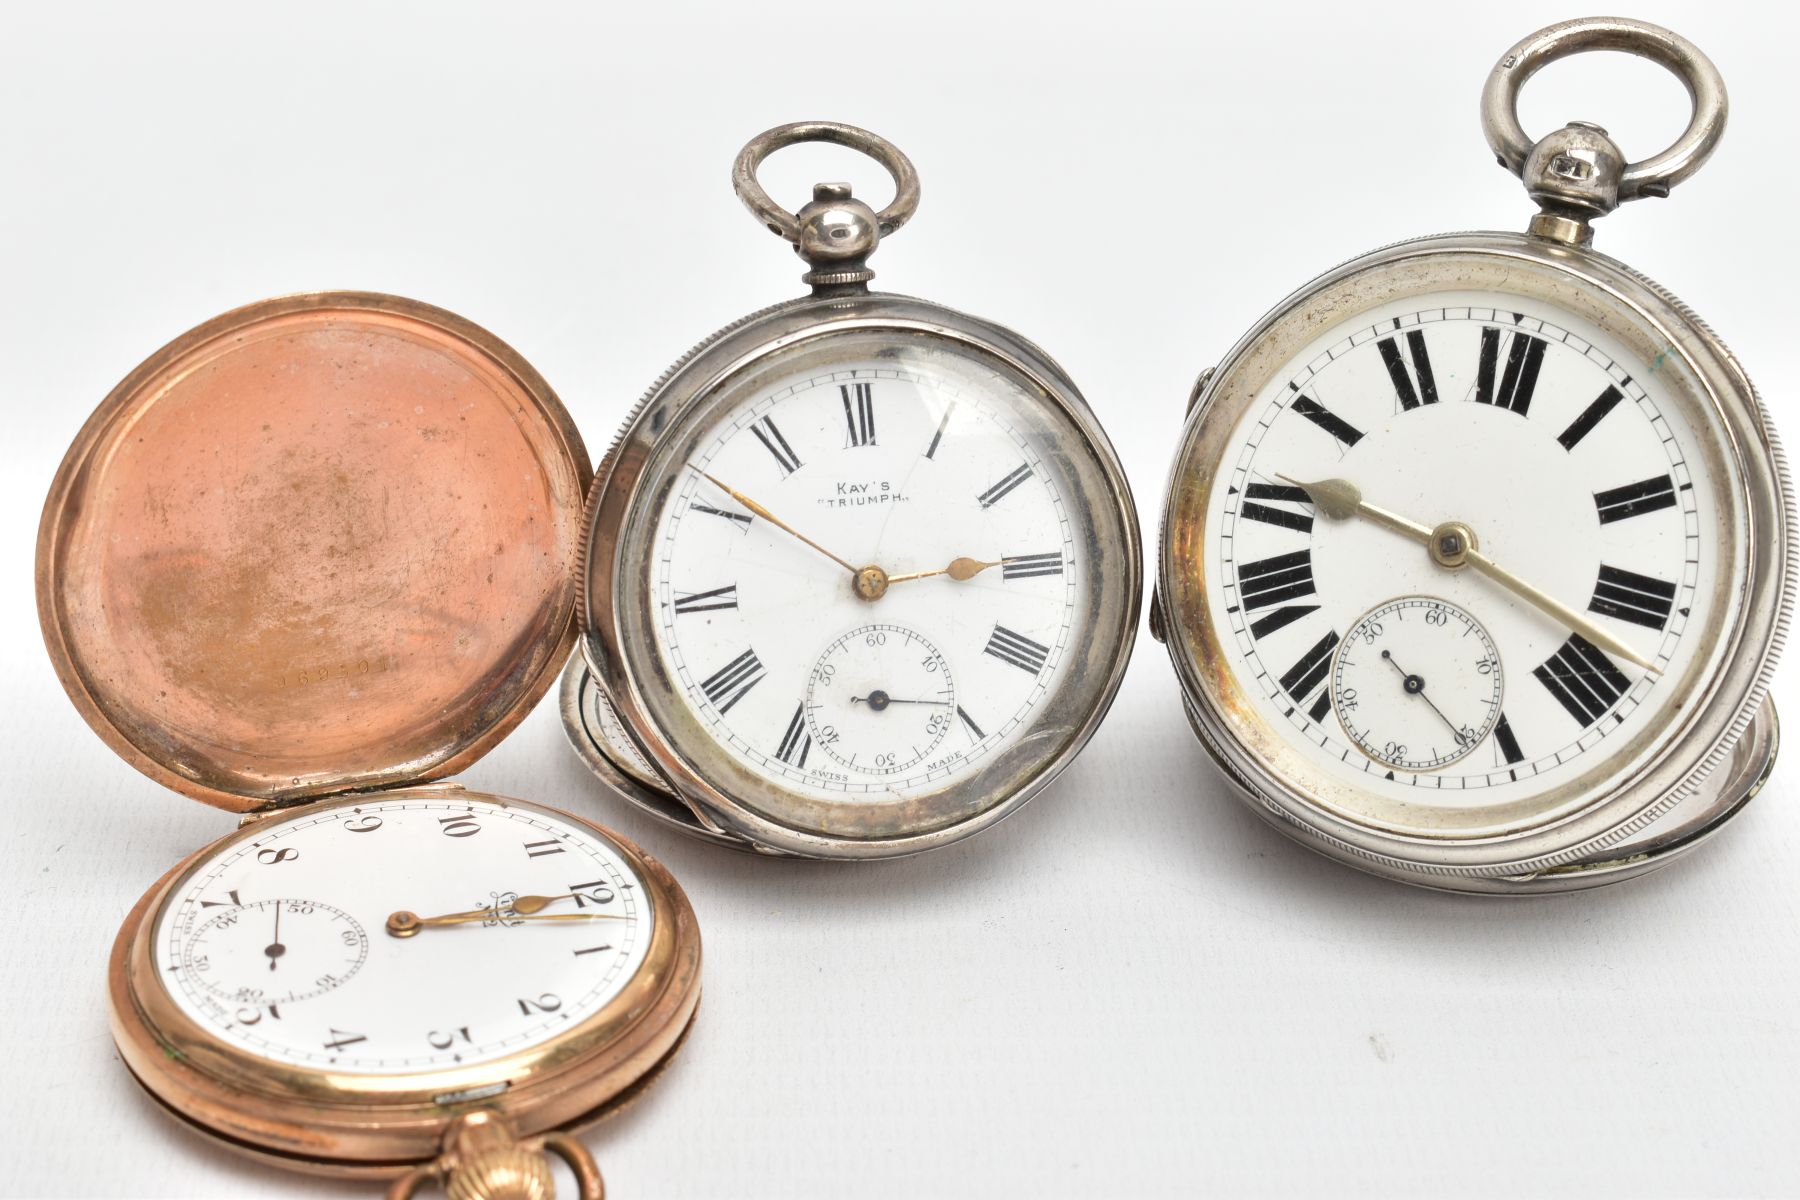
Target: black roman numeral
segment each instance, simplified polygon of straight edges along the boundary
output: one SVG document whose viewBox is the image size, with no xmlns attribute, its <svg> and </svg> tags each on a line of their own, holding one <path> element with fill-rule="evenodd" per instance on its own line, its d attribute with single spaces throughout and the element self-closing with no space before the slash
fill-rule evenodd
<svg viewBox="0 0 1800 1200">
<path fill-rule="evenodd" d="M 1661 631 L 1665 626 L 1672 610 L 1677 587 L 1675 583 L 1602 564 L 1600 568 L 1595 590 L 1589 606 L 1590 611 Z"/>
<path fill-rule="evenodd" d="M 1314 692 L 1318 693 L 1307 709 L 1309 717 L 1316 722 L 1321 720 L 1330 709 L 1329 689 L 1324 686 L 1328 672 L 1332 653 L 1339 640 L 1336 632 L 1328 632 L 1280 677 L 1280 686 L 1299 704 L 1305 706 Z"/>
<path fill-rule="evenodd" d="M 955 407 L 955 402 L 951 401 L 946 407 L 942 417 L 925 452 L 924 457 L 934 460 L 935 455 Z"/>
<path fill-rule="evenodd" d="M 708 700 L 716 707 L 722 717 L 765 677 L 765 671 L 753 649 L 744 652 L 702 683 L 701 687 Z"/>
<path fill-rule="evenodd" d="M 1027 464 L 1022 464 L 980 495 L 978 499 L 982 508 L 990 508 L 1030 477 L 1033 469 Z"/>
<path fill-rule="evenodd" d="M 797 707 L 777 750 L 777 758 L 795 768 L 803 768 L 811 746 L 811 739 L 804 720 L 804 704 Z"/>
<path fill-rule="evenodd" d="M 1318 610 L 1318 605 L 1285 605 L 1256 619 L 1250 626 L 1250 631 L 1254 638 L 1260 639 Z"/>
<path fill-rule="evenodd" d="M 749 530 L 753 520 L 752 515 L 721 509 L 703 504 L 695 503 L 690 506 L 692 511 L 713 515 L 740 524 L 743 530 Z"/>
<path fill-rule="evenodd" d="M 1504 761 L 1511 766 L 1524 760 L 1524 755 L 1506 716 L 1502 713 L 1497 721 L 1493 734 L 1496 745 Z"/>
<path fill-rule="evenodd" d="M 235 888 L 228 891 L 231 906 L 241 906 L 238 892 Z M 226 906 L 226 902 L 221 902 L 205 900 L 200 900 L 201 907 L 213 907 Z"/>
<path fill-rule="evenodd" d="M 1600 522 L 1606 524 L 1676 505 L 1675 489 L 1671 475 L 1663 475 L 1594 494 Z"/>
<path fill-rule="evenodd" d="M 1597 426 L 1625 396 L 1617 386 L 1608 386 L 1595 400 L 1590 403 L 1557 438 L 1566 450 L 1571 450 Z"/>
<path fill-rule="evenodd" d="M 1602 652 L 1577 634 L 1572 634 L 1557 652 L 1533 670 L 1533 674 L 1584 729 L 1600 719 L 1629 688 L 1629 680 Z"/>
<path fill-rule="evenodd" d="M 847 448 L 876 445 L 875 418 L 872 397 L 872 384 L 865 382 L 839 385 L 848 431 Z"/>
<path fill-rule="evenodd" d="M 1476 401 L 1508 409 L 1525 416 L 1531 404 L 1547 343 L 1517 330 L 1511 331 L 1505 371 L 1496 384 L 1499 350 L 1503 332 L 1499 327 L 1487 326 L 1482 329 L 1478 371 Z"/>
<path fill-rule="evenodd" d="M 1310 396 L 1299 395 L 1292 402 L 1291 409 L 1331 435 L 1347 448 L 1356 444 L 1363 436 L 1362 432 L 1326 409 Z"/>
<path fill-rule="evenodd" d="M 1045 665 L 1050 648 L 1023 635 L 996 624 L 984 649 L 985 653 L 989 654 L 1032 675 L 1036 675 Z"/>
<path fill-rule="evenodd" d="M 956 708 L 956 713 L 969 732 L 973 739 L 978 742 L 984 738 L 985 734 L 969 714 L 959 704 Z"/>
<path fill-rule="evenodd" d="M 675 613 L 680 614 L 738 608 L 738 603 L 735 584 L 699 593 L 676 593 L 673 605 Z"/>
<path fill-rule="evenodd" d="M 340 1051 L 345 1047 L 368 1040 L 366 1036 L 352 1032 L 329 1028 L 332 1039 L 324 1043 L 325 1048 Z"/>
<path fill-rule="evenodd" d="M 564 853 L 567 848 L 555 839 L 546 839 L 522 844 L 529 858 L 533 858 Z"/>
<path fill-rule="evenodd" d="M 1001 562 L 1004 580 L 1020 579 L 1062 574 L 1064 569 L 1062 552 L 1047 553 L 1004 557 Z"/>
<path fill-rule="evenodd" d="M 1377 348 L 1382 358 L 1402 409 L 1409 411 L 1423 404 L 1436 404 L 1439 398 L 1423 332 L 1415 328 L 1405 334 L 1406 354 L 1402 352 L 1399 335 L 1377 341 Z M 1407 356 L 1411 358 L 1411 368 L 1416 380 L 1408 372 Z"/>
<path fill-rule="evenodd" d="M 1296 486 L 1256 482 L 1247 485 L 1239 512 L 1241 517 L 1295 530 L 1302 533 L 1310 533 L 1313 526 L 1313 518 L 1310 512 L 1296 512 L 1259 502 L 1270 501 L 1309 507 L 1310 499 L 1304 490 Z"/>
<path fill-rule="evenodd" d="M 1315 593 L 1310 548 L 1243 564 L 1238 570 L 1240 600 L 1246 610 L 1254 610 Z"/>
<path fill-rule="evenodd" d="M 774 458 L 784 479 L 803 464 L 773 421 L 766 416 L 756 420 L 750 427 L 752 432 Z"/>
</svg>

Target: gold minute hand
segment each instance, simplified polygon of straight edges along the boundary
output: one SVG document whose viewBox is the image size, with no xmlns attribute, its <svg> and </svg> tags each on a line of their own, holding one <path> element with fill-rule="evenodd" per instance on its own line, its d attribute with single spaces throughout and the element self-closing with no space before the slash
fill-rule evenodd
<svg viewBox="0 0 1800 1200">
<path fill-rule="evenodd" d="M 415 925 L 422 927 L 463 924 L 485 921 L 508 924 L 520 921 L 545 922 L 569 922 L 611 919 L 616 920 L 629 919 L 623 914 L 577 913 L 549 914 L 516 914 L 512 913 L 496 914 L 490 910 L 477 913 L 459 913 L 427 918 L 414 918 Z"/>
<path fill-rule="evenodd" d="M 1591 643 L 1659 676 L 1662 669 L 1626 642 L 1591 619 L 1503 567 L 1477 548 L 1474 531 L 1464 522 L 1445 522 L 1434 529 L 1365 501 L 1355 484 L 1340 477 L 1307 483 L 1278 473 L 1276 477 L 1305 490 L 1318 513 L 1334 521 L 1361 516 L 1423 544 L 1435 563 L 1452 570 L 1466 563 L 1510 592 L 1548 614 Z"/>
<path fill-rule="evenodd" d="M 766 508 L 746 495 L 734 489 L 708 473 L 701 471 L 699 473 L 710 482 L 760 518 L 798 540 L 843 567 L 853 575 L 857 574 L 858 569 L 845 560 L 799 532 L 776 516 Z"/>
<path fill-rule="evenodd" d="M 1472 545 L 1466 552 L 1467 561 L 1483 574 L 1511 592 L 1561 621 L 1564 625 L 1590 642 L 1635 664 L 1654 675 L 1662 675 L 1661 668 L 1622 639 L 1614 635 L 1592 620 L 1500 566 Z"/>
<path fill-rule="evenodd" d="M 600 920 L 629 920 L 626 914 L 582 913 L 542 914 L 536 910 L 551 900 L 570 897 L 520 897 L 521 901 L 541 901 L 536 907 L 523 912 L 511 907 L 498 911 L 491 907 L 422 918 L 413 912 L 402 910 L 391 913 L 386 922 L 386 931 L 392 936 L 402 938 L 415 936 L 422 928 L 480 923 L 555 922 L 574 922 Z"/>
</svg>

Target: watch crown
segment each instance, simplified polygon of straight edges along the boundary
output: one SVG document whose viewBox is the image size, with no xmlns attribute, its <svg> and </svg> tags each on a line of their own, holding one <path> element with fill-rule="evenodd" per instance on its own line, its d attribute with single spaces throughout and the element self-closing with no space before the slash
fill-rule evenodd
<svg viewBox="0 0 1800 1200">
<path fill-rule="evenodd" d="M 1579 120 L 1549 134 L 1534 145 L 1519 173 L 1530 195 L 1542 209 L 1532 223 L 1532 233 L 1575 244 L 1585 244 L 1592 239 L 1591 221 L 1615 210 L 1620 202 L 1619 188 L 1626 164 L 1623 154 L 1603 127 Z"/>
<path fill-rule="evenodd" d="M 875 275 L 865 262 L 880 244 L 880 225 L 876 214 L 868 205 L 855 198 L 848 183 L 821 183 L 814 185 L 813 200 L 797 212 L 798 232 L 794 251 L 812 267 L 802 279 L 816 288 L 866 284 Z"/>
</svg>

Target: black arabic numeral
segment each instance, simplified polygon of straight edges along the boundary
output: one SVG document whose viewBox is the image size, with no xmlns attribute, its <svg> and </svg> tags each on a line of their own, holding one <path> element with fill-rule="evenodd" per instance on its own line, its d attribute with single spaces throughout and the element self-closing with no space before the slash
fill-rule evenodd
<svg viewBox="0 0 1800 1200">
<path fill-rule="evenodd" d="M 332 1038 L 324 1043 L 325 1048 L 335 1050 L 341 1050 L 350 1045 L 366 1041 L 366 1035 L 340 1030 L 333 1027 L 329 1029 Z"/>
<path fill-rule="evenodd" d="M 438 818 L 441 830 L 444 835 L 458 838 L 472 836 L 480 832 L 481 827 L 471 814 L 458 816 L 450 816 Z"/>
<path fill-rule="evenodd" d="M 594 881 L 572 885 L 569 889 L 578 910 L 590 903 L 603 906 L 616 900 L 616 893 L 606 881 Z"/>
</svg>

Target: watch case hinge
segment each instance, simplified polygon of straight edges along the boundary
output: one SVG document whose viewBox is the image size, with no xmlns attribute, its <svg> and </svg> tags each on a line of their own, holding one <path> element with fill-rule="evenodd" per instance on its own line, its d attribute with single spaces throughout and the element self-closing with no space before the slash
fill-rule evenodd
<svg viewBox="0 0 1800 1200">
<path fill-rule="evenodd" d="M 423 783 L 401 780 L 383 784 L 357 788 L 348 788 L 324 794 L 287 797 L 272 800 L 257 808 L 242 814 L 239 823 L 240 829 L 271 816 L 278 815 L 317 802 L 363 796 L 377 796 L 393 791 L 404 790 L 414 792 L 426 791 L 450 795 L 468 790 L 459 783 L 447 780 L 433 781 Z"/>
</svg>

